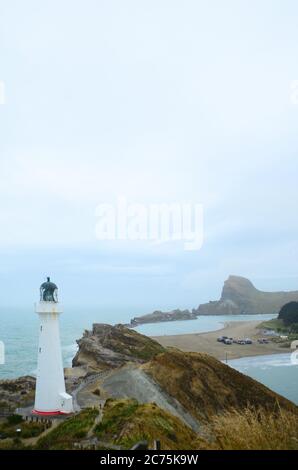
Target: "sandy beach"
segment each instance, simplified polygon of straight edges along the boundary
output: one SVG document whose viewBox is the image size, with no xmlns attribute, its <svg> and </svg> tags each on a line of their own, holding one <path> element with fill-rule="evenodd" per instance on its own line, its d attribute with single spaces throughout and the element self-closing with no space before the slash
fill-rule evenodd
<svg viewBox="0 0 298 470">
<path fill-rule="evenodd" d="M 259 344 L 256 340 L 264 336 L 262 332 L 258 327 L 261 323 L 258 321 L 229 322 L 221 329 L 213 332 L 162 336 L 158 336 L 152 337 L 162 345 L 166 347 L 176 347 L 183 351 L 194 352 L 202 352 L 210 354 L 220 360 L 233 359 L 252 356 L 282 353 L 289 351 L 287 348 L 281 348 L 278 344 L 271 342 L 268 344 Z M 236 339 L 247 338 L 251 338 L 254 344 L 248 345 L 237 345 L 239 344 L 226 345 L 217 341 L 217 338 L 222 335 Z"/>
</svg>

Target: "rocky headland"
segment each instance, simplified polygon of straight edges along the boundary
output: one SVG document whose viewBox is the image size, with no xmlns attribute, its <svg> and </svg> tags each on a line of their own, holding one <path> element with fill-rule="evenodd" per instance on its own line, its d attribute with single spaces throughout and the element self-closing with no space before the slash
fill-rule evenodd
<svg viewBox="0 0 298 470">
<path fill-rule="evenodd" d="M 192 320 L 197 318 L 196 314 L 186 309 L 186 310 L 175 309 L 175 310 L 167 312 L 158 311 L 138 317 L 133 318 L 128 326 L 135 327 L 142 324 L 151 323 L 167 322 L 172 321 Z"/>
<path fill-rule="evenodd" d="M 280 310 L 282 306 L 289 302 L 298 300 L 298 291 L 266 292 L 258 290 L 251 281 L 243 277 L 237 276 L 230 276 L 224 283 L 220 300 L 202 304 L 193 312 L 199 315 L 209 315 L 252 314 L 277 314 Z"/>
<path fill-rule="evenodd" d="M 202 315 L 234 315 L 257 314 L 277 314 L 286 303 L 293 301 L 298 301 L 298 291 L 272 292 L 265 292 L 257 289 L 250 280 L 240 276 L 231 275 L 224 283 L 220 299 L 215 301 L 209 301 L 208 303 L 202 304 L 191 310 L 183 310 L 177 309 L 169 312 L 155 311 L 153 313 L 133 318 L 128 326 L 133 327 L 148 323 L 154 323 L 184 320 L 193 320 Z"/>
</svg>

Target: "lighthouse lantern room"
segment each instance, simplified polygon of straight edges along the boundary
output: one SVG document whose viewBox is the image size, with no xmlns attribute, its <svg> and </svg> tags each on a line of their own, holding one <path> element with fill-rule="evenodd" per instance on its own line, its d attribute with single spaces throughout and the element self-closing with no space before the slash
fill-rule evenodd
<svg viewBox="0 0 298 470">
<path fill-rule="evenodd" d="M 39 330 L 38 361 L 34 412 L 32 413 L 43 415 L 66 414 L 71 413 L 73 409 L 72 396 L 66 393 L 60 341 L 59 324 L 59 316 L 63 311 L 61 304 L 58 301 L 58 287 L 47 277 L 47 281 L 42 284 L 40 290 L 40 300 L 36 305 L 35 311 L 39 316 L 40 323 Z"/>
</svg>

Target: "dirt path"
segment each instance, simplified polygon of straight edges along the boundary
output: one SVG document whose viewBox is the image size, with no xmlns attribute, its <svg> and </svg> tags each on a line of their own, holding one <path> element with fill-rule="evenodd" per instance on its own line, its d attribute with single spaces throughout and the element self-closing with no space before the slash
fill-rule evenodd
<svg viewBox="0 0 298 470">
<path fill-rule="evenodd" d="M 96 417 L 93 425 L 89 430 L 86 437 L 88 439 L 92 438 L 93 435 L 96 427 L 102 420 L 103 416 L 103 413 L 101 409 L 100 408 L 99 413 Z"/>
<path fill-rule="evenodd" d="M 32 446 L 36 445 L 37 441 L 42 437 L 46 436 L 48 434 L 60 424 L 61 424 L 61 420 L 57 419 L 58 420 L 52 420 L 52 426 L 48 428 L 42 433 L 38 436 L 26 439 L 23 439 L 24 444 L 28 445 L 32 445 Z"/>
<path fill-rule="evenodd" d="M 103 405 L 105 400 L 100 397 L 96 396 L 91 392 L 98 387 L 104 377 L 108 376 L 112 371 L 108 370 L 109 371 L 102 371 L 91 375 L 82 380 L 82 381 L 78 387 L 74 389 L 72 393 L 74 410 L 76 412 L 80 411 L 83 408 L 89 406 L 99 406 L 99 404 Z"/>
<path fill-rule="evenodd" d="M 243 322 L 230 322 L 226 324 L 223 329 L 212 332 L 177 335 L 161 336 L 152 337 L 162 345 L 166 347 L 176 347 L 183 351 L 192 352 L 202 352 L 210 354 L 220 360 L 222 360 L 253 356 L 287 352 L 287 348 L 282 348 L 277 344 L 271 342 L 268 344 L 258 344 L 257 339 L 264 336 L 258 328 L 260 321 L 245 321 Z M 237 345 L 239 344 L 226 345 L 217 341 L 217 338 L 222 335 L 238 339 L 243 338 L 251 338 L 254 344 L 248 345 Z"/>
</svg>

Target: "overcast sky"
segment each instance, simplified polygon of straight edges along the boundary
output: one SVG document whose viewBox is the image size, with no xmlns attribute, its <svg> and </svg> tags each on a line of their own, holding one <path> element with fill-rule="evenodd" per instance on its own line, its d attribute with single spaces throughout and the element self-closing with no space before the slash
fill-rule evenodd
<svg viewBox="0 0 298 470">
<path fill-rule="evenodd" d="M 0 0 L 0 78 L 5 84 L 6 100 L 0 111 L 0 305 L 32 303 L 37 296 L 39 284 L 48 273 L 56 280 L 67 303 L 127 306 L 146 312 L 153 308 L 192 307 L 219 296 L 223 281 L 230 274 L 247 275 L 260 289 L 298 289 L 297 259 L 298 145 L 298 107 L 291 99 L 291 82 L 298 79 L 298 3 L 294 0 L 184 0 L 46 0 Z M 129 201 L 139 203 L 201 203 L 204 207 L 204 243 L 201 251 L 185 252 L 181 243 L 119 242 L 102 243 L 95 238 L 96 206 L 103 202 L 114 203 L 119 195 L 125 195 Z"/>
</svg>

